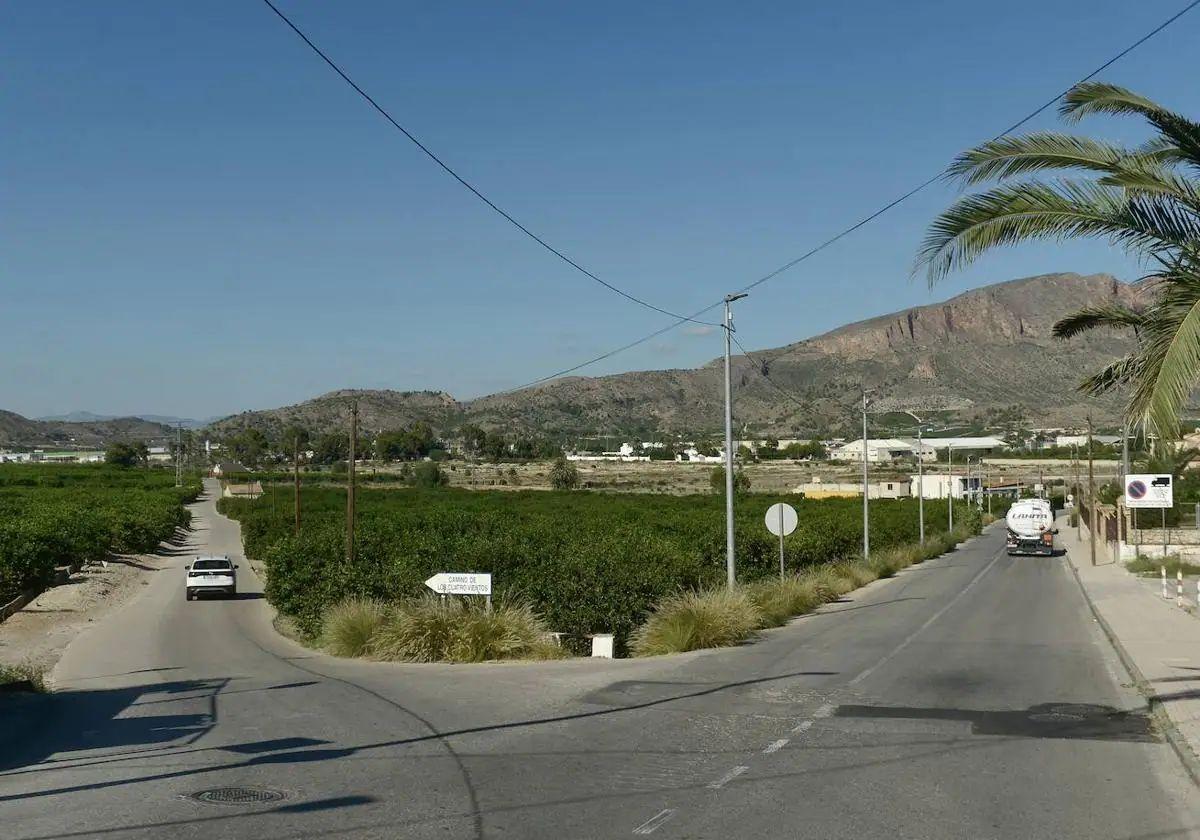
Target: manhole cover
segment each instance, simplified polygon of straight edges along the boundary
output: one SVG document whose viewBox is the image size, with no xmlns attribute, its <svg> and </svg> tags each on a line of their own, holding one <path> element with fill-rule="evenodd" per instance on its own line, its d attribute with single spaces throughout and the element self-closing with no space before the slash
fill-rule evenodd
<svg viewBox="0 0 1200 840">
<path fill-rule="evenodd" d="M 202 791 L 192 794 L 191 798 L 201 802 L 212 804 L 237 805 L 245 805 L 276 802 L 286 798 L 283 792 L 271 789 L 236 786 L 216 788 Z"/>
</svg>

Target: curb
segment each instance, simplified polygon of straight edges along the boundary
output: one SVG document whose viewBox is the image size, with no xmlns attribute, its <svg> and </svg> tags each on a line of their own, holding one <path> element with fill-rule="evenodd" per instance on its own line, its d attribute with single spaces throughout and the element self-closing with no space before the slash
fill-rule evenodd
<svg viewBox="0 0 1200 840">
<path fill-rule="evenodd" d="M 1119 659 L 1133 681 L 1136 688 L 1147 700 L 1148 707 L 1194 784 L 1200 787 L 1200 760 L 1167 712 L 1162 702 L 1155 697 L 1153 689 L 1108 623 L 1099 611 L 1086 589 L 1075 566 L 1068 557 L 1067 564 L 1089 609 L 1117 654 Z"/>
</svg>

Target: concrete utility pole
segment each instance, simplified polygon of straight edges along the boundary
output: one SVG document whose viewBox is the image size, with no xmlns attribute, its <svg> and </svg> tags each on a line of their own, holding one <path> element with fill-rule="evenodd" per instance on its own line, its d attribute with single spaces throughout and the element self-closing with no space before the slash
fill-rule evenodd
<svg viewBox="0 0 1200 840">
<path fill-rule="evenodd" d="M 347 561 L 353 563 L 355 555 L 355 546 L 354 542 L 355 530 L 355 464 L 356 454 L 355 450 L 357 430 L 358 412 L 358 401 L 354 399 L 352 403 L 349 448 L 347 500 Z"/>
<path fill-rule="evenodd" d="M 918 495 L 919 517 L 919 541 L 922 547 L 925 543 L 925 531 L 923 505 L 923 421 L 911 411 L 903 411 L 917 421 L 918 443 L 917 461 L 918 471 Z"/>
<path fill-rule="evenodd" d="M 725 474 L 726 491 L 727 583 L 732 588 L 736 583 L 736 573 L 734 519 L 734 458 L 732 434 L 731 340 L 733 328 L 730 304 L 739 299 L 746 297 L 745 293 L 725 295 L 724 305 L 725 354 L 724 359 L 725 389 L 725 445 L 726 455 Z"/>
<path fill-rule="evenodd" d="M 1096 554 L 1095 533 L 1097 520 L 1096 509 L 1093 454 L 1092 438 L 1093 432 L 1092 419 L 1089 412 L 1088 419 L 1088 447 L 1089 509 L 1090 516 L 1089 527 L 1089 537 L 1091 564 L 1096 566 Z"/>
<path fill-rule="evenodd" d="M 177 443 L 175 455 L 176 477 L 176 487 L 182 487 L 182 460 L 183 456 L 182 443 L 182 428 L 181 423 L 177 423 Z"/>
<path fill-rule="evenodd" d="M 1125 484 L 1125 477 L 1129 472 L 1129 452 L 1128 441 L 1129 435 L 1128 420 L 1125 420 L 1122 429 L 1122 472 L 1120 486 L 1123 488 Z"/>
<path fill-rule="evenodd" d="M 868 439 L 867 411 L 869 406 L 868 391 L 864 385 L 862 392 L 862 415 L 863 437 L 862 460 L 863 498 L 863 554 L 864 560 L 869 559 L 869 520 Z"/>
<path fill-rule="evenodd" d="M 953 530 L 954 525 L 953 516 L 953 502 L 954 476 L 952 464 L 952 445 L 948 445 L 948 514 L 949 530 Z"/>
<path fill-rule="evenodd" d="M 299 471 L 299 434 L 296 434 L 293 439 L 294 445 L 294 456 L 293 460 L 294 474 L 294 533 L 298 536 L 301 526 L 301 485 Z"/>
</svg>

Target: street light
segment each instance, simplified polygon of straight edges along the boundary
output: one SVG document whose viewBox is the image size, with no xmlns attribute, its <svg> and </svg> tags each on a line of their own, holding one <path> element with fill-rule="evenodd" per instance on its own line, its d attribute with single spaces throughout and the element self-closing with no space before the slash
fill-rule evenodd
<svg viewBox="0 0 1200 840">
<path fill-rule="evenodd" d="M 868 439 L 867 414 L 869 405 L 868 390 L 864 386 L 862 390 L 862 417 L 863 429 L 862 464 L 863 486 L 863 554 L 864 560 L 869 559 L 869 495 L 868 472 Z"/>
<path fill-rule="evenodd" d="M 727 558 L 727 583 L 732 588 L 736 582 L 734 520 L 734 456 L 732 442 L 732 401 L 730 353 L 733 328 L 730 304 L 739 299 L 746 297 L 746 293 L 725 295 L 724 306 L 725 353 L 724 359 L 725 396 L 726 504 Z"/>
<path fill-rule="evenodd" d="M 901 409 L 900 411 L 912 417 L 917 422 L 918 442 L 917 456 L 918 474 L 919 531 L 919 537 L 920 545 L 925 546 L 925 534 L 923 504 L 923 422 L 914 412 Z"/>
<path fill-rule="evenodd" d="M 947 448 L 948 452 L 948 514 L 949 530 L 953 532 L 953 500 L 954 476 L 952 462 L 952 452 L 953 448 L 952 444 L 948 444 Z"/>
</svg>

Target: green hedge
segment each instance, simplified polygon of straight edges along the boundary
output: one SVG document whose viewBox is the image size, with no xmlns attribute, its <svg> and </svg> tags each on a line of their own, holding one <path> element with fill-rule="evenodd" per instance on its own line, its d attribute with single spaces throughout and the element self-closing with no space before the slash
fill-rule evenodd
<svg viewBox="0 0 1200 840">
<path fill-rule="evenodd" d="M 183 505 L 198 496 L 201 487 L 195 479 L 182 489 L 174 486 L 174 473 L 123 470 L 106 466 L 24 465 L 0 465 L 0 603 L 25 590 L 43 587 L 53 579 L 56 567 L 100 559 L 110 552 L 131 553 L 152 551 L 177 528 L 189 524 L 189 514 Z"/>
<path fill-rule="evenodd" d="M 324 610 L 350 596 L 390 600 L 421 594 L 424 580 L 438 571 L 492 572 L 498 590 L 528 599 L 553 629 L 580 637 L 593 632 L 614 632 L 622 639 L 643 620 L 652 604 L 674 591 L 716 585 L 725 580 L 724 500 L 711 494 L 679 497 L 653 494 L 608 494 L 589 492 L 485 492 L 462 490 L 364 490 L 359 493 L 355 563 L 344 561 L 345 493 L 334 488 L 307 488 L 302 496 L 304 529 L 299 537 L 292 536 L 292 492 L 279 492 L 274 508 L 265 500 L 221 499 L 219 509 L 241 521 L 246 552 L 268 566 L 267 597 L 309 634 L 317 633 Z M 789 570 L 859 554 L 861 547 L 861 501 L 833 499 L 792 502 L 798 509 L 801 526 L 784 541 Z M 739 498 L 737 518 L 738 579 L 749 581 L 778 573 L 778 540 L 766 531 L 762 517 L 777 495 L 749 494 Z M 872 503 L 872 547 L 880 549 L 916 540 L 918 531 L 916 502 L 887 500 Z M 945 517 L 926 516 L 929 533 L 945 530 Z"/>
</svg>

